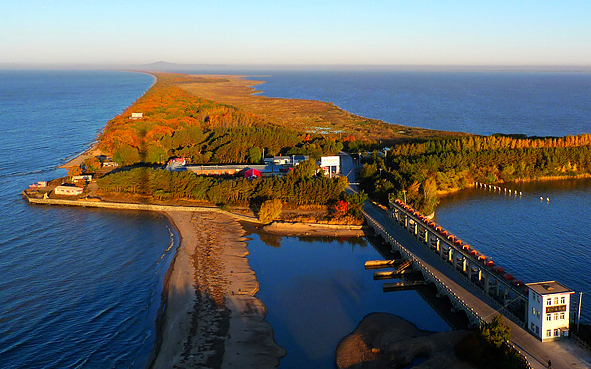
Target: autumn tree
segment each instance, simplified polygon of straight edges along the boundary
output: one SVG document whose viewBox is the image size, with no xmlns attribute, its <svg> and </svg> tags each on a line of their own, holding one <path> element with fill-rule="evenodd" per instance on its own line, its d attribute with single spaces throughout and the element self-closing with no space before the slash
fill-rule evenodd
<svg viewBox="0 0 591 369">
<path fill-rule="evenodd" d="M 278 199 L 271 199 L 273 200 L 268 200 L 263 203 L 260 208 L 258 216 L 260 221 L 264 223 L 268 223 L 279 218 L 281 214 L 282 210 L 282 201 Z"/>
</svg>

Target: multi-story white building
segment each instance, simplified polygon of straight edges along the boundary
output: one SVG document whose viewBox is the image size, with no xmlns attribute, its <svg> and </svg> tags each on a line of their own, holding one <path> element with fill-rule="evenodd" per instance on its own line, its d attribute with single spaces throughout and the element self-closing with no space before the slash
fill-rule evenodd
<svg viewBox="0 0 591 369">
<path fill-rule="evenodd" d="M 529 290 L 527 326 L 531 333 L 538 337 L 543 342 L 554 340 L 569 336 L 569 327 L 570 295 L 575 292 L 555 281 L 528 283 Z"/>
</svg>

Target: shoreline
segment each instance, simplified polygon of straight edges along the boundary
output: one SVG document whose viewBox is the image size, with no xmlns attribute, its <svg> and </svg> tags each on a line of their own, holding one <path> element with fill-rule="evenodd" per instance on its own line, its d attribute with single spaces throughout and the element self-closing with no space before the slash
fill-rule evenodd
<svg viewBox="0 0 591 369">
<path fill-rule="evenodd" d="M 164 213 L 179 235 L 179 244 L 166 276 L 162 303 L 164 307 L 159 313 L 156 329 L 158 336 L 148 368 L 190 368 L 194 367 L 231 368 L 271 368 L 279 365 L 279 358 L 285 355 L 285 350 L 274 343 L 272 326 L 265 320 L 266 308 L 255 296 L 259 287 L 257 279 L 248 262 L 244 228 L 234 219 L 218 213 L 198 213 L 169 211 Z"/>
</svg>

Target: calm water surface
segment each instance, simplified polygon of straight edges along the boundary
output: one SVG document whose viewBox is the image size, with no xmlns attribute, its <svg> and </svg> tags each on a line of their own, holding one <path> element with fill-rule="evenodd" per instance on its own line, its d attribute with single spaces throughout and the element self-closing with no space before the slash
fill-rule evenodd
<svg viewBox="0 0 591 369">
<path fill-rule="evenodd" d="M 485 72 L 371 71 L 278 71 L 264 77 L 251 79 L 266 80 L 265 84 L 256 86 L 265 96 L 321 100 L 330 102 L 352 113 L 392 123 L 415 127 L 489 135 L 495 133 L 515 133 L 539 136 L 560 136 L 584 133 L 591 133 L 591 73 Z"/>
<path fill-rule="evenodd" d="M 338 240 L 333 238 L 313 239 L 290 237 L 277 237 L 273 243 L 260 238 L 256 233 L 248 243 L 250 265 L 256 273 L 260 286 L 257 296 L 268 308 L 267 319 L 273 326 L 276 342 L 288 350 L 287 356 L 281 360 L 280 368 L 334 368 L 334 357 L 337 343 L 355 329 L 364 316 L 373 312 L 385 312 L 398 315 L 412 322 L 420 329 L 431 331 L 446 331 L 450 329 L 443 319 L 414 291 L 382 293 L 383 281 L 373 281 L 373 270 L 364 270 L 364 261 L 384 259 L 364 238 L 355 238 Z"/>
</svg>

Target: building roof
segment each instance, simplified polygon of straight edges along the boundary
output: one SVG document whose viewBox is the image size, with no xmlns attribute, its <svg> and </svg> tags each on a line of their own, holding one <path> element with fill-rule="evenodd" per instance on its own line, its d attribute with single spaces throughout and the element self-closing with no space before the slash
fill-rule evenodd
<svg viewBox="0 0 591 369">
<path fill-rule="evenodd" d="M 553 294 L 560 293 L 574 293 L 574 291 L 559 283 L 555 281 L 545 281 L 547 282 L 528 283 L 527 286 L 535 292 L 541 295 Z"/>
</svg>

